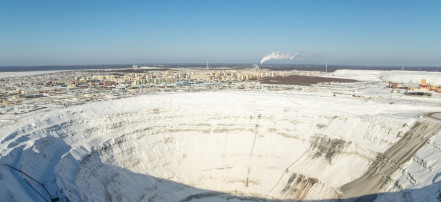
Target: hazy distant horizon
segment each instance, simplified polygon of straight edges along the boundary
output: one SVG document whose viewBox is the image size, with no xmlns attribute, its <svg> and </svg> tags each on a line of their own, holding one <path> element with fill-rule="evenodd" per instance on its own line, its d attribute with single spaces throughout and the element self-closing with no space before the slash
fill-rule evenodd
<svg viewBox="0 0 441 202">
<path fill-rule="evenodd" d="M 205 68 L 207 63 L 136 63 L 133 64 L 93 64 L 71 65 L 18 65 L 14 66 L 12 65 L 0 66 L 0 72 L 12 72 L 35 71 L 69 70 L 80 70 L 103 69 L 132 68 L 132 65 L 159 67 L 168 68 L 186 68 L 188 67 Z M 333 71 L 339 69 L 354 69 L 377 70 L 403 70 L 401 69 L 412 71 L 436 71 L 441 70 L 441 66 L 427 66 L 421 65 L 419 66 L 415 65 L 411 66 L 395 65 L 350 65 L 332 64 L 328 63 L 328 71 Z M 326 64 L 289 64 L 269 63 L 263 65 L 263 69 L 287 69 L 310 70 L 323 70 Z M 251 68 L 255 65 L 259 65 L 256 63 L 209 63 L 209 66 L 214 69 L 222 67 L 241 68 Z"/>
</svg>

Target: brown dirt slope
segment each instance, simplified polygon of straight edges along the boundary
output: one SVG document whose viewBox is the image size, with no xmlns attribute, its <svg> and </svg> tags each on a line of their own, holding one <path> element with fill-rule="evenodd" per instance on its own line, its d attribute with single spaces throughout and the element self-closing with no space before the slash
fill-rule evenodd
<svg viewBox="0 0 441 202">
<path fill-rule="evenodd" d="M 283 76 L 275 77 L 265 77 L 260 80 L 261 83 L 268 84 L 273 84 L 294 85 L 299 85 L 308 86 L 313 84 L 322 83 L 328 83 L 332 82 L 347 83 L 358 82 L 357 80 L 349 79 L 332 78 L 328 77 L 305 76 L 298 75 L 289 75 L 291 76 L 281 77 Z"/>
</svg>

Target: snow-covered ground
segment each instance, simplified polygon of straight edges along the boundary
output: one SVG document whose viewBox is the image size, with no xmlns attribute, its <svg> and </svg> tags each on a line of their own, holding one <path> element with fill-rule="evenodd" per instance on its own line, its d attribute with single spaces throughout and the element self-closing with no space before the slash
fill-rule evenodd
<svg viewBox="0 0 441 202">
<path fill-rule="evenodd" d="M 293 200 L 327 200 L 361 196 L 367 199 L 402 201 L 406 200 L 425 201 L 435 201 L 439 194 L 438 186 L 441 182 L 441 122 L 428 114 L 440 111 L 441 96 L 435 94 L 431 97 L 409 97 L 402 94 L 392 93 L 386 87 L 385 75 L 404 80 L 412 76 L 396 76 L 392 72 L 343 70 L 335 72 L 334 76 L 359 79 L 367 82 L 341 84 L 323 84 L 290 91 L 235 91 L 158 94 L 91 103 L 59 110 L 51 110 L 22 117 L 0 128 L 0 162 L 16 167 L 45 185 L 51 195 L 56 195 L 65 201 L 158 201 Z M 0 201 L 43 201 L 49 197 L 36 182 L 8 167 L 0 165 Z M 426 73 L 426 80 L 433 73 Z"/>
<path fill-rule="evenodd" d="M 34 71 L 16 72 L 0 72 L 0 78 L 11 77 L 29 76 L 35 75 L 46 74 L 58 72 L 63 71 L 70 71 L 68 70 L 56 70 L 54 71 Z"/>
<path fill-rule="evenodd" d="M 419 84 L 421 81 L 421 79 L 426 79 L 427 84 L 437 85 L 441 85 L 441 72 L 435 72 L 413 71 L 404 71 L 394 70 L 390 71 L 372 70 L 338 70 L 330 74 L 336 77 L 345 78 L 350 78 L 359 80 L 364 81 L 386 81 L 402 83 L 415 84 Z"/>
</svg>

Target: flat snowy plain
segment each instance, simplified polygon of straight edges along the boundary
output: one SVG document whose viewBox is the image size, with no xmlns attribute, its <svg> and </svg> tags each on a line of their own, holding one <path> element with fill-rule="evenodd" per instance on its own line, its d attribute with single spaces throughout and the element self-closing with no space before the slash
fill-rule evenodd
<svg viewBox="0 0 441 202">
<path fill-rule="evenodd" d="M 45 111 L 26 116 L 17 116 L 15 122 L 9 122 L 0 128 L 0 162 L 16 167 L 43 184 L 52 196 L 58 196 L 61 201 L 222 201 L 335 200 L 343 198 L 384 201 L 439 201 L 441 185 L 441 122 L 429 114 L 441 111 L 441 96 L 435 93 L 432 97 L 412 97 L 399 93 L 393 93 L 387 86 L 387 81 L 417 84 L 422 77 L 434 84 L 440 83 L 441 74 L 428 72 L 338 70 L 325 76 L 356 79 L 362 82 L 340 84 L 336 83 L 297 87 L 293 90 L 271 91 L 230 91 L 158 94 L 91 103 L 62 109 Z M 13 169 L 0 164 L 0 201 L 47 201 L 50 197 L 39 184 Z"/>
<path fill-rule="evenodd" d="M 37 71 L 19 72 L 0 72 L 0 78 L 11 77 L 24 76 L 28 76 L 44 74 L 55 73 L 55 72 L 66 71 L 64 70 L 57 70 L 55 71 Z"/>
</svg>

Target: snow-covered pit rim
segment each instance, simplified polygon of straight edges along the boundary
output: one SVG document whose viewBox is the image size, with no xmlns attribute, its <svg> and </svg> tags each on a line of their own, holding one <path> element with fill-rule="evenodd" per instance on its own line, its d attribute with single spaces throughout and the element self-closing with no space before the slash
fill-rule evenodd
<svg viewBox="0 0 441 202">
<path fill-rule="evenodd" d="M 84 105 L 28 119 L 6 129 L 8 136 L 2 139 L 2 160 L 6 160 L 19 149 L 23 150 L 20 166 L 37 176 L 55 178 L 55 188 L 61 188 L 66 196 L 71 199 L 98 201 L 111 199 L 118 200 L 184 200 L 209 199 L 224 199 L 233 196 L 243 199 L 335 199 L 343 196 L 339 188 L 361 176 L 378 154 L 385 151 L 397 142 L 414 123 L 415 119 L 403 117 L 400 110 L 403 106 L 339 99 L 319 100 L 315 97 L 296 94 L 291 95 L 225 92 L 221 93 L 193 93 L 146 96 Z M 55 164 L 36 167 L 31 162 L 49 162 L 55 160 Z M 49 155 L 54 149 L 65 153 L 52 159 Z M 42 172 L 48 168 L 53 169 L 54 174 Z M 20 130 L 13 128 L 21 124 Z M 423 109 L 415 106 L 414 111 Z"/>
</svg>

